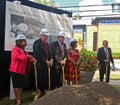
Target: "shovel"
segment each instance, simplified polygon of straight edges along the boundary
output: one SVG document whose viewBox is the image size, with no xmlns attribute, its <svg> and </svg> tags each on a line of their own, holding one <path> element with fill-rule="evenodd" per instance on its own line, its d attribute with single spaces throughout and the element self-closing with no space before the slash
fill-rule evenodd
<svg viewBox="0 0 120 105">
<path fill-rule="evenodd" d="M 77 79 L 77 66 L 75 66 L 75 83 L 78 84 Z"/>
<path fill-rule="evenodd" d="M 106 67 L 106 71 L 105 78 L 105 82 L 107 82 L 108 74 L 108 66 L 109 64 L 107 62 Z"/>
<path fill-rule="evenodd" d="M 66 86 L 67 85 L 67 81 L 65 79 L 64 69 L 64 65 L 62 65 L 62 77 L 63 79 L 62 86 Z"/>
<path fill-rule="evenodd" d="M 38 88 L 38 83 L 37 74 L 36 63 L 32 63 L 34 64 L 35 76 L 35 82 L 36 90 L 34 94 L 34 101 L 38 100 L 41 96 L 42 94 L 42 93 Z"/>
<path fill-rule="evenodd" d="M 48 93 L 51 89 L 51 83 L 50 80 L 51 82 L 50 71 L 50 66 L 48 66 Z"/>
</svg>

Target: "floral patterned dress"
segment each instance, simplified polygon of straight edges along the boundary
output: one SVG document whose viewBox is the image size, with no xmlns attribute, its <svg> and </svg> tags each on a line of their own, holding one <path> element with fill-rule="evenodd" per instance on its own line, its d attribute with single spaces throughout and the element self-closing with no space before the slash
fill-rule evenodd
<svg viewBox="0 0 120 105">
<path fill-rule="evenodd" d="M 75 82 L 75 69 L 77 69 L 77 80 L 80 80 L 80 69 L 79 71 L 80 65 L 74 65 L 74 63 L 72 61 L 68 60 L 66 64 L 65 73 L 65 78 L 68 82 L 69 81 Z M 76 49 L 73 50 L 71 47 L 68 51 L 69 53 L 68 57 L 74 61 L 76 62 L 80 59 L 80 55 L 78 50 Z"/>
</svg>

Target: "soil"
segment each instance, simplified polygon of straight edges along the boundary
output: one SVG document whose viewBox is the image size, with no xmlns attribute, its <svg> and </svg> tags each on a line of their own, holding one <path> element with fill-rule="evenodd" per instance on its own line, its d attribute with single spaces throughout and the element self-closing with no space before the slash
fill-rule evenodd
<svg viewBox="0 0 120 105">
<path fill-rule="evenodd" d="M 95 81 L 96 82 L 88 83 L 90 84 L 76 85 L 66 86 L 59 88 L 56 89 L 50 92 L 36 101 L 29 105 L 120 105 L 120 91 L 117 90 L 108 84 L 107 83 Z"/>
</svg>

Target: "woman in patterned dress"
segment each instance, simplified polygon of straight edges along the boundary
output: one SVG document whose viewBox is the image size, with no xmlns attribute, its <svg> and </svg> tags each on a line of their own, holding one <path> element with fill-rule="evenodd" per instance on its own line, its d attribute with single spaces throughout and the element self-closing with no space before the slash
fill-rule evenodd
<svg viewBox="0 0 120 105">
<path fill-rule="evenodd" d="M 77 45 L 77 40 L 75 39 L 71 39 L 70 44 L 70 48 L 68 50 L 68 60 L 66 65 L 65 74 L 65 79 L 69 82 L 67 83 L 71 85 L 72 84 L 77 84 L 78 82 L 76 81 L 80 80 L 80 73 L 79 66 L 80 68 L 79 64 L 80 60 L 80 55 L 78 50 L 76 49 Z"/>
</svg>

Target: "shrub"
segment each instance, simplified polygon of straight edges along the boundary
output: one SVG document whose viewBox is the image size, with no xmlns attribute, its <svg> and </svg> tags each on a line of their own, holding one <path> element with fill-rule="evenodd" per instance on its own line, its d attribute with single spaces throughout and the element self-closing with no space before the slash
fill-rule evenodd
<svg viewBox="0 0 120 105">
<path fill-rule="evenodd" d="M 95 53 L 91 51 L 87 51 L 87 49 L 81 49 L 80 54 L 80 71 L 92 71 L 97 69 L 98 68 L 98 64 L 97 57 Z"/>
</svg>

